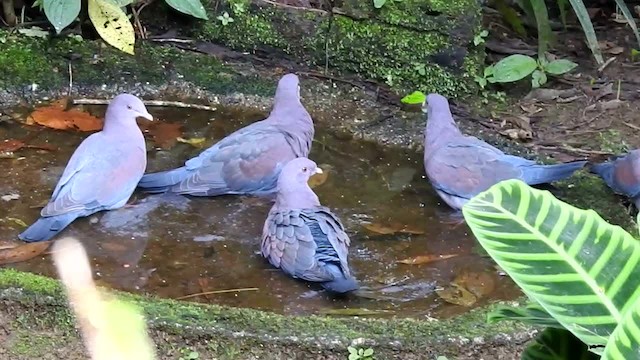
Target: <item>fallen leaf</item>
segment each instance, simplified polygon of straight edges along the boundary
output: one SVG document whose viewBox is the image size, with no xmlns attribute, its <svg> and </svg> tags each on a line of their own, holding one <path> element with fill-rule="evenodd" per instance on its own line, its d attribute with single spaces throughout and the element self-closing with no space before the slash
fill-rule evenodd
<svg viewBox="0 0 640 360">
<path fill-rule="evenodd" d="M 16 242 L 13 247 L 9 247 L 3 246 L 0 250 L 0 265 L 22 262 L 33 258 L 41 254 L 48 248 L 52 241 L 47 241 L 43 242 L 25 243 L 20 244 Z"/>
<path fill-rule="evenodd" d="M 579 90 L 575 88 L 567 89 L 562 89 L 536 88 L 529 92 L 524 98 L 524 100 L 531 101 L 546 101 L 559 99 L 564 98 L 568 98 L 579 95 Z"/>
<path fill-rule="evenodd" d="M 315 174 L 309 178 L 308 183 L 310 187 L 312 189 L 317 187 L 323 184 L 328 180 L 329 174 L 333 169 L 331 165 L 327 164 L 321 164 L 317 166 L 322 169 L 323 173 L 319 174 Z"/>
<path fill-rule="evenodd" d="M 532 132 L 521 129 L 507 129 L 499 132 L 500 134 L 508 137 L 513 140 L 531 140 L 533 137 Z"/>
<path fill-rule="evenodd" d="M 616 109 L 625 102 L 624 101 L 617 99 L 614 99 L 606 101 L 598 102 L 594 104 L 590 105 L 585 108 L 585 111 L 590 111 L 599 110 L 604 111 L 609 110 Z"/>
<path fill-rule="evenodd" d="M 198 148 L 201 148 L 204 143 L 206 139 L 204 138 L 194 138 L 186 139 L 181 137 L 177 137 L 176 140 L 179 142 L 188 144 Z"/>
<path fill-rule="evenodd" d="M 18 194 L 8 194 L 6 195 L 0 196 L 0 199 L 4 201 L 7 201 L 16 200 L 20 198 L 20 195 Z"/>
<path fill-rule="evenodd" d="M 18 150 L 24 147 L 26 145 L 22 141 L 14 139 L 7 139 L 1 142 L 0 143 L 0 152 L 13 152 Z"/>
<path fill-rule="evenodd" d="M 97 131 L 102 129 L 102 121 L 86 112 L 75 109 L 66 110 L 68 102 L 66 98 L 54 102 L 46 106 L 40 107 L 33 111 L 27 119 L 27 125 L 37 124 L 51 128 L 61 130 L 76 129 L 82 131 Z"/>
<path fill-rule="evenodd" d="M 366 229 L 372 232 L 383 235 L 388 235 L 396 233 L 405 233 L 409 234 L 418 235 L 424 234 L 424 231 L 419 229 L 413 228 L 408 225 L 398 223 L 394 223 L 387 225 L 376 223 L 366 223 L 361 225 Z"/>
<path fill-rule="evenodd" d="M 182 125 L 178 123 L 149 123 L 148 127 L 148 131 L 151 136 L 154 143 L 158 146 L 164 149 L 168 149 L 174 146 L 178 142 L 177 138 L 182 135 Z"/>
<path fill-rule="evenodd" d="M 449 287 L 441 289 L 436 289 L 436 293 L 439 297 L 448 302 L 453 304 L 462 306 L 469 307 L 476 303 L 477 299 L 475 295 L 469 291 L 458 284 L 452 283 Z"/>
<path fill-rule="evenodd" d="M 409 258 L 397 261 L 395 262 L 399 263 L 411 265 L 417 265 L 428 264 L 434 262 L 451 258 L 458 256 L 458 254 L 444 254 L 440 255 L 421 255 L 411 258 Z"/>
<path fill-rule="evenodd" d="M 495 281 L 492 275 L 484 272 L 463 272 L 454 279 L 453 283 L 458 285 L 466 289 L 472 293 L 478 298 L 491 294 L 495 288 Z"/>
<path fill-rule="evenodd" d="M 28 225 L 22 220 L 17 218 L 11 217 L 7 217 L 6 220 L 9 221 L 13 222 L 22 227 L 27 227 Z"/>
</svg>

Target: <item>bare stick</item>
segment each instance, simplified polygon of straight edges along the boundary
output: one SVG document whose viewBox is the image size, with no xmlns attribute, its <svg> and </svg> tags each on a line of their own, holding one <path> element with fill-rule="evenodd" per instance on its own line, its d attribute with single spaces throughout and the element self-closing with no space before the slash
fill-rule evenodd
<svg viewBox="0 0 640 360">
<path fill-rule="evenodd" d="M 143 103 L 147 106 L 177 107 L 182 108 L 190 108 L 202 110 L 213 111 L 217 111 L 217 108 L 211 106 L 196 104 L 192 104 L 176 101 L 149 100 L 143 100 Z M 110 100 L 104 99 L 92 99 L 82 98 L 80 99 L 73 99 L 72 102 L 75 105 L 108 105 L 110 102 Z"/>
<path fill-rule="evenodd" d="M 260 289 L 255 287 L 253 288 L 246 288 L 230 289 L 222 290 L 210 291 L 193 294 L 188 295 L 175 298 L 175 300 L 180 300 L 195 297 L 214 294 L 229 293 L 236 292 L 253 291 L 257 291 Z"/>
<path fill-rule="evenodd" d="M 69 81 L 69 86 L 68 95 L 70 98 L 72 91 L 73 82 L 72 67 L 71 62 L 68 63 Z"/>
</svg>

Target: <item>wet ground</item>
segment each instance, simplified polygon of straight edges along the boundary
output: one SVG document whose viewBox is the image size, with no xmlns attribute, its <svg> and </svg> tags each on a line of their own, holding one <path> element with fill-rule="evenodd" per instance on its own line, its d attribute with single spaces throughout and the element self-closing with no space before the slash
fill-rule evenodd
<svg viewBox="0 0 640 360">
<path fill-rule="evenodd" d="M 498 273 L 491 261 L 476 254 L 476 244 L 465 225 L 454 227 L 450 210 L 440 203 L 424 178 L 421 154 L 386 150 L 368 143 L 337 139 L 322 129 L 317 129 L 311 157 L 329 174 L 326 180 L 314 188 L 322 203 L 331 208 L 341 217 L 351 237 L 350 264 L 365 291 L 342 300 L 334 298 L 316 286 L 293 280 L 271 267 L 258 253 L 263 222 L 271 205 L 268 199 L 245 197 L 198 198 L 135 193 L 132 202 L 134 206 L 77 220 L 62 234 L 75 236 L 83 241 L 93 261 L 95 277 L 101 285 L 124 290 L 173 298 L 210 291 L 233 289 L 245 290 L 191 297 L 187 300 L 255 308 L 289 314 L 328 313 L 354 309 L 352 315 L 371 309 L 379 316 L 446 317 L 495 300 L 514 298 L 520 294 L 510 280 Z M 22 139 L 29 136 L 31 145 L 54 145 L 58 151 L 24 149 L 13 159 L 0 159 L 5 175 L 0 178 L 0 195 L 20 195 L 19 199 L 0 201 L 0 232 L 2 240 L 13 240 L 23 228 L 19 220 L 29 224 L 38 216 L 39 208 L 45 204 L 71 153 L 87 133 L 54 130 L 17 123 L 0 123 L 0 139 Z M 224 108 L 214 112 L 157 108 L 150 108 L 150 112 L 161 122 L 182 123 L 182 138 L 206 138 L 205 147 L 245 124 L 263 118 L 265 113 Z M 202 150 L 195 146 L 179 142 L 167 149 L 160 149 L 149 139 L 149 172 L 173 168 Z M 10 265 L 18 269 L 49 275 L 55 275 L 49 256 L 40 256 L 26 262 Z M 421 255 L 457 255 L 448 259 L 417 265 L 397 263 L 401 260 L 422 261 Z M 91 106 L 90 112 L 101 117 L 105 108 Z M 455 305 L 442 298 L 447 300 L 468 305 Z"/>
</svg>

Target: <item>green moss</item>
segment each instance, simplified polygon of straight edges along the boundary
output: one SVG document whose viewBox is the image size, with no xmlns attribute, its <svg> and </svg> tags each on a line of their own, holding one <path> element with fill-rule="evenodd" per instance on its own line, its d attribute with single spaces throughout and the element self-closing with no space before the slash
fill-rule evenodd
<svg viewBox="0 0 640 360">
<path fill-rule="evenodd" d="M 486 310 L 477 310 L 453 319 L 435 322 L 406 319 L 371 319 L 355 318 L 347 319 L 316 316 L 284 316 L 257 310 L 208 305 L 145 297 L 123 293 L 116 293 L 121 297 L 134 303 L 143 308 L 152 326 L 174 334 L 189 336 L 224 334 L 230 332 L 244 332 L 258 338 L 276 337 L 275 342 L 291 337 L 302 339 L 322 339 L 347 343 L 353 339 L 363 337 L 384 344 L 395 340 L 400 341 L 407 346 L 423 346 L 428 343 L 441 341 L 453 335 L 470 338 L 481 336 L 489 337 L 502 332 L 511 333 L 528 329 L 523 325 L 516 325 L 504 323 L 486 324 Z M 32 274 L 19 272 L 11 269 L 1 269 L 0 274 L 0 289 L 15 288 L 22 289 L 18 296 L 15 292 L 0 292 L 0 298 L 8 298 L 22 302 L 28 302 L 32 299 L 39 299 L 39 303 L 46 302 L 60 304 L 64 302 L 63 294 L 57 281 Z M 66 310 L 49 312 L 56 320 L 46 320 L 58 328 L 72 329 L 70 316 Z"/>
<path fill-rule="evenodd" d="M 23 355 L 32 358 L 36 358 L 44 356 L 50 352 L 60 340 L 58 337 L 39 334 L 35 334 L 28 330 L 25 329 L 21 330 L 17 330 L 17 332 L 12 334 L 11 340 L 8 346 L 12 355 L 17 356 Z"/>
<path fill-rule="evenodd" d="M 563 192 L 558 197 L 568 203 L 579 208 L 586 209 L 593 209 L 602 217 L 609 222 L 622 227 L 634 236 L 637 234 L 637 226 L 629 213 L 627 208 L 621 203 L 621 198 L 613 193 L 602 180 L 583 171 L 577 173 L 573 176 L 565 181 L 555 183 Z"/>
<path fill-rule="evenodd" d="M 17 86 L 24 86 L 36 83 L 58 83 L 62 80 L 57 68 L 53 68 L 45 56 L 43 56 L 43 44 L 40 42 L 27 42 L 19 40 L 14 37 L 8 37 L 8 33 L 0 30 L 0 38 L 6 39 L 4 43 L 0 46 L 0 68 L 3 72 L 3 76 L 0 77 L 0 87 Z"/>
</svg>

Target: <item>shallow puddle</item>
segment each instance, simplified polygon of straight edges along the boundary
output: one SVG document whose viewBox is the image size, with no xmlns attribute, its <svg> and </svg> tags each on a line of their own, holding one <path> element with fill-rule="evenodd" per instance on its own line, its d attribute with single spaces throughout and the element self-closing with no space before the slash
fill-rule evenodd
<svg viewBox="0 0 640 360">
<path fill-rule="evenodd" d="M 343 299 L 330 296 L 317 286 L 293 280 L 271 267 L 258 253 L 263 222 L 271 205 L 269 199 L 232 196 L 212 198 L 134 194 L 133 206 L 77 220 L 62 234 L 75 236 L 83 241 L 93 261 L 95 277 L 100 285 L 124 290 L 173 298 L 210 291 L 249 288 L 249 290 L 190 297 L 188 301 L 208 302 L 267 310 L 289 314 L 332 313 L 353 309 L 352 315 L 368 310 L 379 316 L 446 317 L 493 300 L 514 298 L 520 294 L 507 278 L 499 275 L 491 261 L 476 254 L 476 244 L 465 225 L 454 226 L 449 208 L 442 206 L 424 178 L 421 154 L 384 149 L 368 143 L 337 139 L 322 129 L 316 129 L 316 137 L 310 157 L 329 173 L 328 178 L 314 189 L 324 205 L 331 208 L 341 217 L 351 237 L 350 263 L 363 288 L 360 294 Z M 0 139 L 22 139 L 28 136 L 32 145 L 53 144 L 60 149 L 52 152 L 32 149 L 19 150 L 17 159 L 0 159 L 5 175 L 0 178 L 0 195 L 19 194 L 18 200 L 0 200 L 0 232 L 2 240 L 14 239 L 23 228 L 16 219 L 29 223 L 35 220 L 50 194 L 71 153 L 87 133 L 51 130 L 36 126 L 0 123 Z M 266 113 L 224 108 L 214 112 L 155 108 L 149 110 L 160 122 L 183 123 L 183 138 L 205 138 L 204 148 L 241 126 L 264 117 Z M 178 142 L 167 150 L 157 150 L 149 139 L 149 172 L 173 168 L 202 150 L 192 145 Z M 12 266 L 18 269 L 53 276 L 54 269 L 48 256 L 42 256 Z M 445 288 L 445 295 L 454 281 L 469 291 L 459 301 L 471 306 L 449 304 L 435 292 L 437 288 Z M 421 262 L 425 255 L 457 255 L 427 264 L 402 264 L 401 260 Z M 90 112 L 102 117 L 104 107 L 89 107 Z"/>
</svg>

